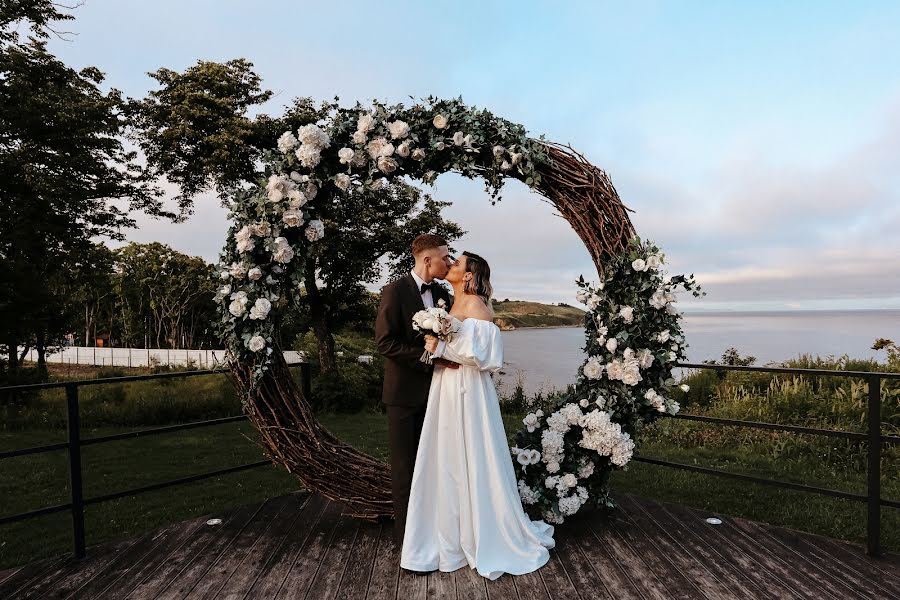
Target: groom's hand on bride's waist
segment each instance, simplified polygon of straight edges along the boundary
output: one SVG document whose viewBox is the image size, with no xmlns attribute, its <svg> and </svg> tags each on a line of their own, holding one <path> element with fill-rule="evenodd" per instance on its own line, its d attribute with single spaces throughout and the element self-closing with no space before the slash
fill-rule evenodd
<svg viewBox="0 0 900 600">
<path fill-rule="evenodd" d="M 446 367 L 455 369 L 460 367 L 459 363 L 454 362 L 443 358 L 433 358 L 433 364 Z"/>
</svg>

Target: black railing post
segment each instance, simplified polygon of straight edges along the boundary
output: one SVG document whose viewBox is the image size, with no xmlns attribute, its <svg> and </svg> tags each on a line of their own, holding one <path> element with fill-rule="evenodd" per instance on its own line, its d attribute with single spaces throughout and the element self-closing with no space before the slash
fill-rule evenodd
<svg viewBox="0 0 900 600">
<path fill-rule="evenodd" d="M 305 399 L 308 403 L 312 403 L 311 396 L 311 366 L 309 362 L 304 362 L 300 364 L 301 378 L 301 386 Z"/>
<path fill-rule="evenodd" d="M 880 390 L 881 378 L 877 375 L 867 376 L 868 388 L 868 456 L 867 479 L 867 554 L 875 556 L 879 554 L 880 548 L 880 511 L 881 489 L 881 471 L 880 467 L 881 457 L 881 395 Z"/>
<path fill-rule="evenodd" d="M 76 558 L 83 558 L 85 554 L 84 510 L 81 461 L 81 444 L 79 410 L 78 393 L 78 387 L 75 383 L 66 385 L 68 447 L 73 541 L 73 551 Z"/>
</svg>

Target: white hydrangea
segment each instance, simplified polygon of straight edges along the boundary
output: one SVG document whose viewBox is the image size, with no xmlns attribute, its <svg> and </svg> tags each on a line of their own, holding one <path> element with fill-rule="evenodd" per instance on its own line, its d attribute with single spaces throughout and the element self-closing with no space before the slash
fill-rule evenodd
<svg viewBox="0 0 900 600">
<path fill-rule="evenodd" d="M 585 461 L 579 468 L 577 475 L 579 479 L 586 479 L 590 477 L 594 473 L 595 465 L 593 461 Z"/>
<path fill-rule="evenodd" d="M 277 147 L 281 152 L 286 154 L 298 145 L 298 140 L 291 131 L 287 131 L 280 136 L 277 142 Z"/>
<path fill-rule="evenodd" d="M 568 403 L 559 410 L 559 413 L 567 420 L 568 425 L 575 425 L 579 423 L 583 414 L 578 404 L 572 403 Z"/>
<path fill-rule="evenodd" d="M 319 151 L 330 146 L 330 139 L 326 132 L 314 124 L 309 124 L 303 126 L 298 129 L 297 137 L 302 145 L 317 149 Z"/>
<path fill-rule="evenodd" d="M 553 511 L 545 511 L 543 515 L 543 519 L 546 523 L 557 524 L 563 524 L 564 520 L 563 516 Z"/>
<path fill-rule="evenodd" d="M 550 430 L 563 434 L 567 432 L 570 427 L 568 418 L 559 411 L 556 411 L 545 420 Z"/>
<path fill-rule="evenodd" d="M 518 484 L 518 490 L 522 503 L 528 505 L 535 504 L 538 500 L 538 496 L 536 492 L 523 481 L 519 479 Z"/>
<path fill-rule="evenodd" d="M 296 157 L 298 158 L 302 166 L 312 169 L 319 165 L 321 158 L 321 149 L 315 146 L 306 144 L 302 144 L 295 152 Z"/>
<path fill-rule="evenodd" d="M 581 422 L 582 430 L 582 438 L 579 442 L 580 446 L 597 452 L 602 456 L 609 456 L 612 463 L 621 466 L 627 463 L 633 454 L 634 444 L 629 435 L 621 430 L 621 424 L 610 422 L 609 413 L 595 410 L 583 416 Z"/>
<path fill-rule="evenodd" d="M 549 464 L 553 462 L 561 463 L 564 456 L 564 433 L 551 429 L 545 429 L 542 433 L 542 458 L 545 463 Z"/>
<path fill-rule="evenodd" d="M 559 509 L 563 516 L 568 516 L 573 515 L 579 510 L 582 505 L 582 500 L 576 494 L 559 499 Z"/>
</svg>

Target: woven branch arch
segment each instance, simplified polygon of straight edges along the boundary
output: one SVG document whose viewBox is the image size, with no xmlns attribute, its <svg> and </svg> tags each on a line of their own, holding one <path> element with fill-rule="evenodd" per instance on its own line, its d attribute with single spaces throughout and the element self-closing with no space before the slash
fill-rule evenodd
<svg viewBox="0 0 900 600">
<path fill-rule="evenodd" d="M 303 486 L 349 506 L 356 517 L 375 518 L 393 515 L 390 466 L 339 440 L 318 422 L 301 388 L 291 376 L 278 345 L 277 314 L 302 278 L 302 253 L 328 231 L 327 199 L 346 193 L 361 193 L 382 179 L 404 175 L 429 182 L 446 170 L 484 179 L 495 197 L 505 177 L 520 179 L 550 203 L 568 221 L 584 243 L 600 273 L 606 260 L 622 251 L 636 232 L 608 175 L 570 147 L 527 137 L 523 127 L 463 105 L 460 100 L 443 101 L 431 98 L 426 105 L 340 109 L 321 127 L 313 124 L 283 135 L 269 158 L 271 177 L 253 189 L 237 193 L 232 208 L 232 228 L 222 256 L 221 280 L 228 282 L 217 297 L 222 307 L 222 336 L 229 349 L 231 378 L 244 400 L 244 410 L 257 428 L 269 457 L 295 475 Z"/>
</svg>

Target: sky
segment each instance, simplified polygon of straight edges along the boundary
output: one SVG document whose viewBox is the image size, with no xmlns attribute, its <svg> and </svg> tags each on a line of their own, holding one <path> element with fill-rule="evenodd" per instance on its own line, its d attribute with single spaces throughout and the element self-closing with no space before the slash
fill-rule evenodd
<svg viewBox="0 0 900 600">
<path fill-rule="evenodd" d="M 338 95 L 346 105 L 378 99 L 393 102 L 429 96 L 456 97 L 524 125 L 530 134 L 571 145 L 610 175 L 641 237 L 653 239 L 665 252 L 669 274 L 693 274 L 708 295 L 698 301 L 682 293 L 682 310 L 791 310 L 900 308 L 900 2 L 565 2 L 531 1 L 377 2 L 86 0 L 64 28 L 72 33 L 49 47 L 71 67 L 95 65 L 107 74 L 107 84 L 141 98 L 156 84 L 146 73 L 162 67 L 182 71 L 200 60 L 249 59 L 275 96 L 261 110 L 276 115 L 297 95 L 329 100 Z M 444 213 L 468 232 L 453 248 L 474 251 L 490 261 L 496 297 L 574 303 L 576 277 L 597 278 L 587 251 L 567 222 L 521 183 L 510 181 L 499 204 L 492 206 L 481 184 L 445 173 L 430 190 L 436 198 L 454 203 Z M 194 216 L 180 225 L 139 216 L 140 229 L 128 233 L 129 241 L 157 241 L 215 262 L 227 231 L 226 214 L 214 196 L 198 197 Z"/>
</svg>

